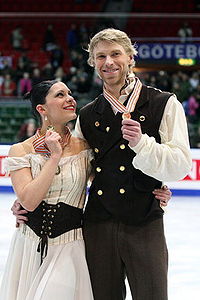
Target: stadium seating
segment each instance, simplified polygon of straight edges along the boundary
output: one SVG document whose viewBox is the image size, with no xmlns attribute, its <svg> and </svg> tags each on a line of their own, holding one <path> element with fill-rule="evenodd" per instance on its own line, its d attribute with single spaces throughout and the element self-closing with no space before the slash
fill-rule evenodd
<svg viewBox="0 0 200 300">
<path fill-rule="evenodd" d="M 106 1 L 105 0 L 101 1 L 89 0 L 78 1 L 62 0 L 50 0 L 46 1 L 40 0 L 34 1 L 36 0 L 27 0 L 29 1 L 21 0 L 8 0 L 4 1 L 1 1 L 0 7 L 0 11 L 3 12 L 97 12 L 102 11 L 102 9 Z"/>
<path fill-rule="evenodd" d="M 30 104 L 19 100 L 20 101 L 16 104 L 10 100 L 7 102 L 1 102 L 0 109 L 0 143 L 2 143 L 6 144 L 12 142 L 16 142 L 17 140 L 17 135 L 19 131 L 20 127 L 24 122 L 27 119 L 32 117 L 31 108 L 30 109 Z"/>
<path fill-rule="evenodd" d="M 171 0 L 166 1 L 154 0 L 143 1 L 139 0 L 134 0 L 133 3 L 133 12 L 141 12 L 145 13 L 150 12 L 157 13 L 155 12 L 166 13 L 194 13 L 195 11 L 195 1 L 189 0 L 191 1 L 185 0 L 175 0 L 177 1 Z"/>
</svg>

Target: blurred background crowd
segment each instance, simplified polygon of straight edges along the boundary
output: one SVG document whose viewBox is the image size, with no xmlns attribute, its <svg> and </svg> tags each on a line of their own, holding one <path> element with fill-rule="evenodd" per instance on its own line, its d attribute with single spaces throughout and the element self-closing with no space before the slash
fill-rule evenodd
<svg viewBox="0 0 200 300">
<path fill-rule="evenodd" d="M 168 40 L 172 43 L 184 43 L 199 45 L 199 19 L 193 16 L 198 15 L 200 5 L 198 0 L 179 0 L 175 3 L 171 0 L 166 3 L 160 3 L 160 1 L 120 0 L 101 1 L 93 0 L 79 0 L 69 1 L 59 0 L 55 1 L 51 0 L 46 3 L 41 0 L 27 2 L 20 0 L 13 1 L 9 0 L 0 4 L 1 17 L 0 22 L 0 143 L 12 143 L 26 138 L 34 133 L 38 124 L 31 116 L 29 104 L 22 101 L 23 95 L 37 83 L 43 80 L 52 79 L 57 79 L 65 82 L 72 91 L 78 105 L 78 109 L 94 99 L 102 90 L 102 83 L 93 69 L 87 63 L 88 55 L 86 49 L 91 36 L 102 28 L 113 27 L 126 31 L 136 45 L 141 42 L 154 43 L 164 43 Z M 153 63 L 141 66 L 139 59 L 134 71 L 144 84 L 153 86 L 161 90 L 175 93 L 183 106 L 187 117 L 191 148 L 200 148 L 200 68 L 198 63 L 191 66 L 178 66 Z M 173 19 L 172 14 L 176 13 L 177 17 Z"/>
</svg>

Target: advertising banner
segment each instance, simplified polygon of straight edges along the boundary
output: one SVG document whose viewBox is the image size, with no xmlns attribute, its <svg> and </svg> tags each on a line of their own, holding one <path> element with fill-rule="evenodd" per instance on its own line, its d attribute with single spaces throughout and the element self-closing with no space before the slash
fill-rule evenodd
<svg viewBox="0 0 200 300">
<path fill-rule="evenodd" d="M 177 60 L 181 58 L 191 59 L 195 60 L 199 60 L 200 58 L 200 44 L 191 43 L 137 43 L 138 56 L 137 57 L 138 61 L 143 60 L 152 60 L 156 63 L 156 60 Z"/>
</svg>

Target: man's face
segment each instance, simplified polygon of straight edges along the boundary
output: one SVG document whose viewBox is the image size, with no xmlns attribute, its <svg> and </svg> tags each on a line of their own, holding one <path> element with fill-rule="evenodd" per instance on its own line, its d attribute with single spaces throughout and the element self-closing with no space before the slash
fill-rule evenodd
<svg viewBox="0 0 200 300">
<path fill-rule="evenodd" d="M 113 43 L 106 41 L 100 41 L 96 46 L 94 49 L 94 61 L 97 72 L 103 81 L 105 85 L 109 86 L 124 85 L 125 80 L 129 67 L 127 67 L 131 64 L 132 58 L 132 57 L 126 54 L 125 49 L 120 45 L 114 42 Z"/>
</svg>

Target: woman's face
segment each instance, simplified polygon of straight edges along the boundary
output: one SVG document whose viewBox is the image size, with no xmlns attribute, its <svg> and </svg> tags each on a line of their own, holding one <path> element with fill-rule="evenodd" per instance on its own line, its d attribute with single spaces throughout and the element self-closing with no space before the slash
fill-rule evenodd
<svg viewBox="0 0 200 300">
<path fill-rule="evenodd" d="M 76 102 L 73 97 L 72 98 L 71 92 L 67 86 L 62 82 L 58 82 L 54 84 L 53 84 L 51 88 L 50 87 L 49 92 L 46 97 L 46 103 L 43 105 L 45 109 L 46 115 L 50 124 L 55 124 L 53 125 L 66 123 L 76 118 L 77 117 L 76 112 Z"/>
</svg>

